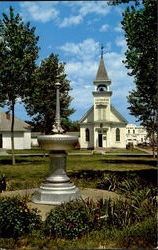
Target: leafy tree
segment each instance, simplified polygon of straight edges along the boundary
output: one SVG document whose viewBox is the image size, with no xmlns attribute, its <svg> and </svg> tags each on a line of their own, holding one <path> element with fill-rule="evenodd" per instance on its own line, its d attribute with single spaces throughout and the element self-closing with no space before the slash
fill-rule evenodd
<svg viewBox="0 0 158 250">
<path fill-rule="evenodd" d="M 122 26 L 124 30 L 128 48 L 125 53 L 126 59 L 124 62 L 127 68 L 130 70 L 129 75 L 134 77 L 135 85 L 136 83 L 135 89 L 130 92 L 128 97 L 128 101 L 130 105 L 129 108 L 131 114 L 136 116 L 141 125 L 145 126 L 153 142 L 154 140 L 156 131 L 157 133 L 158 113 L 158 96 L 157 73 L 157 8 L 157 1 L 153 0 L 144 0 L 140 1 L 136 0 L 132 2 L 125 0 L 116 0 L 112 2 L 115 4 L 124 3 L 130 2 L 128 7 L 124 10 L 123 17 Z M 153 145 L 153 156 L 154 154 L 154 142 Z"/>
<path fill-rule="evenodd" d="M 33 117 L 33 121 L 34 125 L 40 129 L 40 131 L 46 134 L 52 134 L 52 128 L 54 121 L 55 117 L 56 105 L 56 89 L 55 84 L 58 80 L 61 84 L 60 91 L 60 108 L 61 108 L 60 112 L 62 118 L 66 118 L 74 112 L 74 110 L 69 108 L 70 103 L 72 99 L 69 95 L 69 91 L 71 90 L 70 85 L 70 81 L 66 79 L 65 69 L 64 68 L 66 64 L 59 62 L 58 55 L 51 54 L 51 55 L 42 61 L 39 67 L 37 67 L 35 74 L 35 80 L 32 85 L 29 96 L 26 98 L 25 103 L 26 109 L 29 115 Z"/>
<path fill-rule="evenodd" d="M 68 132 L 66 131 L 71 132 L 79 132 L 80 130 L 79 122 L 77 121 L 72 121 L 69 119 L 63 119 L 62 122 L 62 126 L 64 130 L 64 131 Z"/>
<path fill-rule="evenodd" d="M 0 39 L 1 37 L 0 46 L 0 104 L 3 108 L 3 106 L 7 105 L 12 114 L 11 129 L 12 155 L 12 163 L 15 164 L 14 147 L 14 122 L 15 104 L 18 98 L 22 99 L 26 96 L 27 91 L 30 87 L 30 83 L 32 82 L 33 74 L 35 67 L 35 61 L 38 56 L 38 52 L 39 48 L 37 46 L 38 37 L 35 34 L 35 28 L 30 28 L 30 22 L 24 24 L 21 17 L 17 14 L 15 15 L 12 7 L 10 7 L 9 17 L 3 12 L 3 18 L 0 22 Z"/>
</svg>

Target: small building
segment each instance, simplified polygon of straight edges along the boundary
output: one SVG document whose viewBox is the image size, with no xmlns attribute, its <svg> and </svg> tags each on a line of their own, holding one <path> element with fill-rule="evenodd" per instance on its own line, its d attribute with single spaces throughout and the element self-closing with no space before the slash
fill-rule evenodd
<svg viewBox="0 0 158 250">
<path fill-rule="evenodd" d="M 112 92 L 110 89 L 111 81 L 108 76 L 104 63 L 103 52 L 101 54 L 100 62 L 97 73 L 96 78 L 93 82 L 95 88 L 92 93 L 94 98 L 93 97 L 94 102 L 92 107 L 84 114 L 80 121 L 80 147 L 85 149 L 106 148 L 126 148 L 126 129 L 127 121 L 116 109 L 111 103 Z"/>
<path fill-rule="evenodd" d="M 134 124 L 128 124 L 126 127 L 126 144 L 131 143 L 135 146 L 139 144 L 148 143 L 149 143 L 149 138 L 147 138 L 147 130 L 142 126 L 138 126 Z"/>
<path fill-rule="evenodd" d="M 31 149 L 31 130 L 30 125 L 29 125 L 23 121 L 15 117 L 14 130 L 14 148 L 17 149 Z M 3 149 L 11 149 L 11 118 L 12 118 L 9 112 L 1 111 L 0 112 L 0 148 Z"/>
</svg>

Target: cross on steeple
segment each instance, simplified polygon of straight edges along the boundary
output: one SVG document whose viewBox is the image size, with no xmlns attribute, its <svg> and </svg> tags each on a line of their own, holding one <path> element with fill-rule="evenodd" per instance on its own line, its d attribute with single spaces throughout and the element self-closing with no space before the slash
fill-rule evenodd
<svg viewBox="0 0 158 250">
<path fill-rule="evenodd" d="M 104 47 L 102 43 L 101 45 L 101 56 L 103 56 L 103 51 Z"/>
</svg>

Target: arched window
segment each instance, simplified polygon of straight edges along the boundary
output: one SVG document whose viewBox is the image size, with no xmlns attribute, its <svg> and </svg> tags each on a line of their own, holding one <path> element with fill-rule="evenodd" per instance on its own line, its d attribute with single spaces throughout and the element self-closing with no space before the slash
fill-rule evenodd
<svg viewBox="0 0 158 250">
<path fill-rule="evenodd" d="M 116 128 L 116 141 L 120 141 L 120 129 L 118 128 Z"/>
<path fill-rule="evenodd" d="M 85 133 L 86 137 L 86 141 L 90 141 L 90 132 L 88 128 L 87 127 Z"/>
</svg>

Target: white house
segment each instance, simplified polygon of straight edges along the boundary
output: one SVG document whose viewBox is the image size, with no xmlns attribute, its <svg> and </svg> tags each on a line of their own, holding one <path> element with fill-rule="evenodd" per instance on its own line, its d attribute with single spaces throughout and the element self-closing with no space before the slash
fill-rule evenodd
<svg viewBox="0 0 158 250">
<path fill-rule="evenodd" d="M 93 105 L 83 116 L 80 121 L 80 147 L 89 149 L 98 148 L 109 148 L 113 147 L 118 148 L 126 148 L 126 128 L 127 122 L 125 118 L 121 115 L 111 103 L 112 92 L 110 89 L 111 81 L 109 78 L 104 64 L 103 53 L 101 53 L 100 63 L 97 72 L 96 79 L 93 81 L 95 88 L 93 92 L 94 101 Z"/>
<path fill-rule="evenodd" d="M 31 147 L 31 134 L 30 125 L 29 125 L 23 121 L 15 117 L 14 132 L 14 145 L 15 149 L 30 149 Z M 11 116 L 9 112 L 0 111 L 0 148 L 7 149 L 11 149 Z"/>
<path fill-rule="evenodd" d="M 135 146 L 140 143 L 145 143 L 143 142 L 149 143 L 149 138 L 147 138 L 147 130 L 142 126 L 138 126 L 134 124 L 128 124 L 126 127 L 126 144 L 131 143 Z"/>
</svg>

